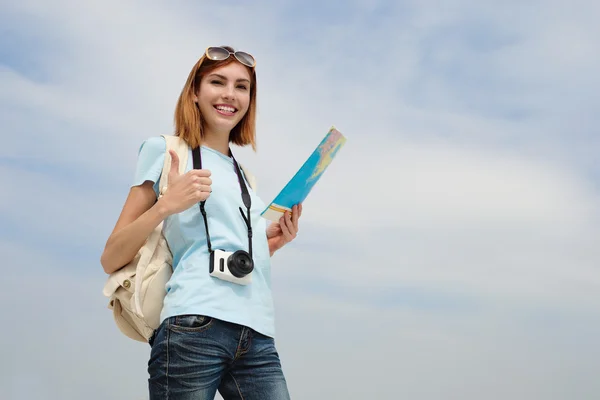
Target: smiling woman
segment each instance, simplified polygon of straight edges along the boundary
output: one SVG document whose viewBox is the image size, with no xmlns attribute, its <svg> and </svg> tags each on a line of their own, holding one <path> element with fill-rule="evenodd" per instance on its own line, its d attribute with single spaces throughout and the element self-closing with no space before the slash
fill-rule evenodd
<svg viewBox="0 0 600 400">
<path fill-rule="evenodd" d="M 108 241 L 101 259 L 105 272 L 111 274 L 132 261 L 152 231 L 164 220 L 162 231 L 173 257 L 173 273 L 167 284 L 159 325 L 150 338 L 151 353 L 148 365 L 150 399 L 212 399 L 218 390 L 225 399 L 289 399 L 288 389 L 274 341 L 274 310 L 271 289 L 270 256 L 295 238 L 302 209 L 300 204 L 269 227 L 260 215 L 265 205 L 252 189 L 251 181 L 236 161 L 230 149 L 230 143 L 255 148 L 256 75 L 254 58 L 248 53 L 235 51 L 229 47 L 209 47 L 192 69 L 178 100 L 175 112 L 175 134 L 188 145 L 189 163 L 181 164 L 178 154 L 170 149 L 171 164 L 168 176 L 168 190 L 160 192 L 160 179 L 166 157 L 167 143 L 163 136 L 151 137 L 143 143 L 139 152 L 135 178 L 122 212 Z"/>
<path fill-rule="evenodd" d="M 247 68 L 238 63 L 230 63 L 219 68 L 217 73 L 211 73 L 201 79 L 199 91 L 203 96 L 194 95 L 194 100 L 198 105 L 200 115 L 204 115 L 203 133 L 205 145 L 211 141 L 214 146 L 219 147 L 219 143 L 229 145 L 223 140 L 218 140 L 223 137 L 228 138 L 232 130 L 242 119 L 247 114 L 250 104 L 250 92 L 251 82 Z M 238 141 L 244 142 L 241 125 Z M 228 148 L 224 147 L 219 151 L 226 153 Z"/>
<path fill-rule="evenodd" d="M 213 133 L 222 139 L 226 138 L 226 145 L 230 142 L 240 146 L 251 145 L 256 150 L 255 132 L 257 84 L 255 70 L 255 62 L 252 56 L 244 52 L 235 52 L 229 47 L 209 47 L 204 55 L 192 69 L 176 106 L 175 119 L 176 134 L 188 141 L 192 148 L 198 146 L 202 140 L 213 140 Z M 219 122 L 214 120 L 215 114 L 212 108 L 220 107 L 233 107 L 235 104 L 239 108 L 231 115 L 221 110 L 222 114 L 228 118 Z M 230 51 L 236 57 L 230 57 Z M 246 62 L 241 64 L 240 59 Z M 202 96 L 198 96 L 201 91 Z"/>
</svg>

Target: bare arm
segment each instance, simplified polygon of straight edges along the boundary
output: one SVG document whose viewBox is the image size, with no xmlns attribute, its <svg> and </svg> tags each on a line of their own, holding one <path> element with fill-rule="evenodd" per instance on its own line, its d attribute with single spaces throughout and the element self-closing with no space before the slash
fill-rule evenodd
<svg viewBox="0 0 600 400">
<path fill-rule="evenodd" d="M 101 263 L 105 272 L 109 274 L 121 268 L 132 260 L 156 226 L 168 216 L 162 201 L 156 202 L 156 195 L 152 186 L 152 182 L 147 182 L 131 189 L 115 227 L 108 239 L 101 257 Z"/>
<path fill-rule="evenodd" d="M 105 272 L 109 274 L 123 267 L 133 259 L 152 231 L 168 216 L 182 211 L 201 201 L 205 200 L 210 196 L 212 182 L 210 178 L 210 170 L 193 170 L 183 175 L 179 175 L 179 158 L 175 152 L 170 151 L 172 159 L 170 172 L 168 176 L 169 188 L 160 199 L 156 200 L 156 194 L 153 188 L 153 182 L 147 181 L 142 184 L 131 189 L 115 227 L 108 239 L 101 257 L 101 263 Z"/>
</svg>

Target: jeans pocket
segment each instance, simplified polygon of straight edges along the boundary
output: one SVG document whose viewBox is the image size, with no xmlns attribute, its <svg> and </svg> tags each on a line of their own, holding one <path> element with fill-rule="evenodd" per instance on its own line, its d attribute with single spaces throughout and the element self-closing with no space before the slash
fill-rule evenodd
<svg viewBox="0 0 600 400">
<path fill-rule="evenodd" d="M 199 332 L 208 329 L 213 322 L 213 318 L 211 317 L 200 315 L 178 315 L 180 316 L 175 316 L 170 319 L 168 326 L 171 330 L 185 332 Z"/>
</svg>

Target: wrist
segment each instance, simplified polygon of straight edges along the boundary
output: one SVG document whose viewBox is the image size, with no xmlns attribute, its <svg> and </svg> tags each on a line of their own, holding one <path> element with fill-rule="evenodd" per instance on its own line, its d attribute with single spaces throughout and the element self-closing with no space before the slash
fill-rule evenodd
<svg viewBox="0 0 600 400">
<path fill-rule="evenodd" d="M 268 246 L 270 257 L 272 257 L 279 249 L 271 239 L 268 239 Z"/>
<path fill-rule="evenodd" d="M 171 212 L 168 206 L 166 205 L 163 197 L 160 197 L 153 207 L 160 218 L 162 220 L 166 219 L 167 217 L 171 215 Z"/>
</svg>

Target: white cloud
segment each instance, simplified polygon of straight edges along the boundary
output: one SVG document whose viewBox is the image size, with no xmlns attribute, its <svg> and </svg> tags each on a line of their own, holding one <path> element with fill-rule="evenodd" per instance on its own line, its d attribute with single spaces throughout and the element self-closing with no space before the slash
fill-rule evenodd
<svg viewBox="0 0 600 400">
<path fill-rule="evenodd" d="M 18 227 L 21 234 L 43 245 L 54 246 L 64 246 L 65 250 L 82 246 L 89 248 L 101 249 L 116 220 L 114 212 L 119 212 L 120 208 L 110 208 L 115 204 L 124 200 L 126 193 L 115 199 L 113 194 L 94 187 L 91 183 L 82 183 L 80 178 L 75 180 L 76 184 L 71 179 L 60 179 L 42 172 L 29 172 L 0 166 L 0 178 L 6 188 L 14 188 L 14 190 L 6 190 L 0 200 L 0 208 L 5 219 Z M 98 261 L 100 254 L 95 255 Z"/>
<path fill-rule="evenodd" d="M 278 347 L 293 395 L 299 398 L 378 398 L 396 395 L 421 399 L 477 397 L 483 391 L 490 400 L 529 394 L 528 398 L 561 399 L 572 397 L 588 398 L 600 389 L 592 374 L 598 363 L 590 349 L 600 331 L 600 320 L 583 315 L 523 309 L 517 312 L 486 307 L 455 313 L 402 306 L 383 308 L 349 298 L 340 299 L 330 294 L 311 294 L 293 282 L 282 281 L 279 276 L 275 294 L 278 300 Z M 5 308 L 5 319 L 12 321 L 11 335 L 2 340 L 8 343 L 2 354 L 5 361 L 0 368 L 0 392 L 3 398 L 19 400 L 38 396 L 43 399 L 76 398 L 100 399 L 109 398 L 146 399 L 146 364 L 149 350 L 147 346 L 131 341 L 118 333 L 100 290 L 103 275 L 99 271 L 91 273 L 72 264 L 68 257 L 55 257 L 16 242 L 3 241 L 0 246 L 4 259 L 14 267 L 14 273 L 7 275 L 5 283 L 9 290 L 0 294 L 3 304 L 14 304 Z"/>
<path fill-rule="evenodd" d="M 328 7 L 269 3 L 169 6 L 136 2 L 27 1 L 1 5 L 1 21 L 18 37 L 45 38 L 44 49 L 29 49 L 31 74 L 0 58 L 0 126 L 6 136 L 0 155 L 0 179 L 6 189 L 0 197 L 0 220 L 18 227 L 18 233 L 0 229 L 5 263 L 17 266 L 1 296 L 18 335 L 0 335 L 16 368 L 2 371 L 1 398 L 20 399 L 34 394 L 18 392 L 25 378 L 37 398 L 83 398 L 90 390 L 99 398 L 115 397 L 104 383 L 118 381 L 124 398 L 144 398 L 147 349 L 131 344 L 116 333 L 99 292 L 104 278 L 96 254 L 81 255 L 81 248 L 99 252 L 118 215 L 132 176 L 138 147 L 145 138 L 171 131 L 174 104 L 191 66 L 208 44 L 232 44 L 257 55 L 259 79 L 259 153 L 238 149 L 239 158 L 257 174 L 263 199 L 270 202 L 333 124 L 349 139 L 307 201 L 299 239 L 274 259 L 280 348 L 295 398 L 507 398 L 592 398 L 600 389 L 589 372 L 599 368 L 591 354 L 600 325 L 597 305 L 600 220 L 597 187 L 590 177 L 597 175 L 597 102 L 599 57 L 592 50 L 599 45 L 594 2 L 497 4 L 492 2 L 352 2 L 327 19 Z M 59 307 L 75 294 L 83 300 L 71 313 Z M 116 354 L 127 361 L 106 372 Z M 29 296 L 17 303 L 25 283 Z"/>
<path fill-rule="evenodd" d="M 14 400 L 37 398 L 42 399 L 71 399 L 144 398 L 145 384 L 144 360 L 148 352 L 147 346 L 129 341 L 118 333 L 101 292 L 105 277 L 99 268 L 95 268 L 96 260 L 91 255 L 74 261 L 72 257 L 60 257 L 36 247 L 14 241 L 0 241 L 0 252 L 9 267 L 3 281 L 7 289 L 0 294 L 5 318 L 11 328 L 0 336 L 7 345 L 1 352 L 4 361 L 0 367 L 0 398 Z"/>
<path fill-rule="evenodd" d="M 347 302 L 336 303 L 324 297 L 302 298 L 298 292 L 297 297 L 285 302 L 286 312 L 279 320 L 295 327 L 284 330 L 280 346 L 285 357 L 284 361 L 293 376 L 290 384 L 301 398 L 407 398 L 426 399 L 449 398 L 455 399 L 483 397 L 487 399 L 518 398 L 523 397 L 541 399 L 592 398 L 598 387 L 593 381 L 591 372 L 596 364 L 593 356 L 586 353 L 595 340 L 590 337 L 598 330 L 598 325 L 586 326 L 581 332 L 581 343 L 574 340 L 579 334 L 560 324 L 573 321 L 559 317 L 549 319 L 549 324 L 531 322 L 531 318 L 520 318 L 487 309 L 482 314 L 448 315 L 438 313 L 416 312 L 404 309 L 378 310 Z M 292 332 L 301 336 L 303 340 L 289 341 Z M 546 329 L 552 329 L 554 334 L 548 335 Z"/>
</svg>

